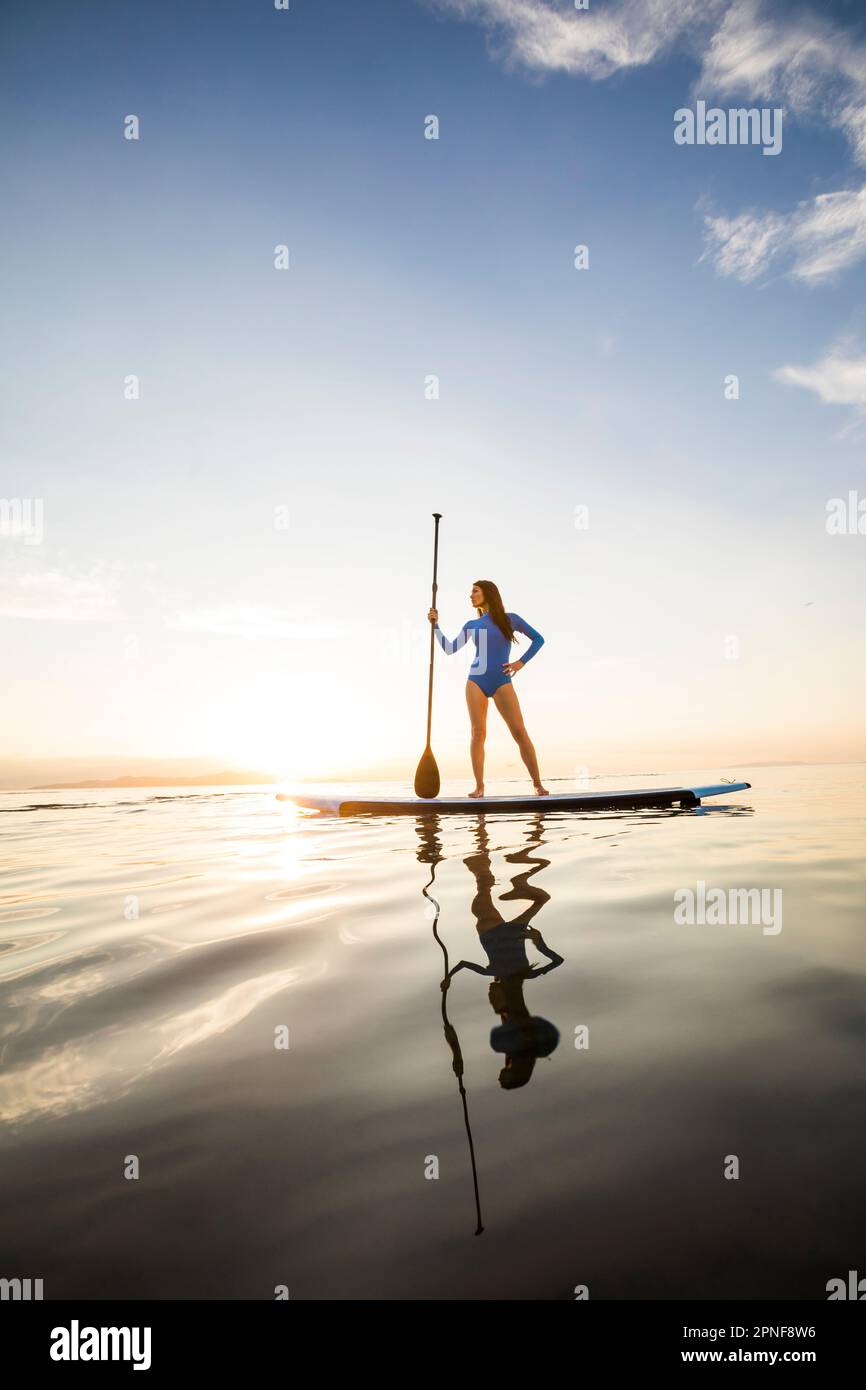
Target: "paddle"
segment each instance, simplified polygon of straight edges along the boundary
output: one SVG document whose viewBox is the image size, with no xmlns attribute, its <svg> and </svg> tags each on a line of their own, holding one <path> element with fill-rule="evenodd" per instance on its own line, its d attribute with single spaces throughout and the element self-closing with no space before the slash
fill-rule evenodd
<svg viewBox="0 0 866 1390">
<path fill-rule="evenodd" d="M 440 789 L 440 776 L 437 764 L 430 745 L 431 734 L 434 656 L 435 644 L 434 625 L 430 624 L 430 643 L 426 747 L 417 767 L 414 783 L 415 795 L 421 798 L 436 798 Z M 431 607 L 435 609 L 437 604 L 438 531 L 441 514 L 433 513 L 435 526 L 432 596 Z"/>
<path fill-rule="evenodd" d="M 443 952 L 445 973 L 441 983 L 441 1009 L 445 1039 L 452 1053 L 452 1068 L 457 1080 L 463 1108 L 464 1123 L 468 1141 L 472 1172 L 477 1222 L 475 1234 L 480 1235 L 484 1230 L 481 1213 L 477 1166 L 469 1117 L 467 1095 L 463 1079 L 464 1073 L 464 1064 L 458 1036 L 447 1015 L 447 992 L 450 985 L 448 951 L 438 931 L 440 904 L 428 891 L 434 883 L 437 864 L 442 858 L 441 847 L 436 829 L 438 825 L 438 815 L 430 818 L 416 821 L 423 847 L 418 856 L 420 862 L 430 863 L 430 877 L 427 884 L 422 890 L 423 895 L 433 907 L 432 934 Z"/>
</svg>

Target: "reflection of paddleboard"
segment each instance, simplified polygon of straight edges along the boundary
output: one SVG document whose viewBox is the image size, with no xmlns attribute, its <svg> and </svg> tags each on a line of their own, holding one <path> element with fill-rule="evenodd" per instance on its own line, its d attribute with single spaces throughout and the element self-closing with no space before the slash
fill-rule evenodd
<svg viewBox="0 0 866 1390">
<path fill-rule="evenodd" d="M 442 797 L 428 800 L 415 798 L 387 798 L 351 799 L 347 796 L 331 796 L 279 793 L 278 798 L 304 808 L 341 816 L 365 814 L 393 815 L 402 814 L 417 815 L 421 814 L 571 811 L 665 807 L 696 807 L 704 798 L 750 789 L 747 781 L 708 786 L 553 794 L 548 796 L 518 795 L 477 798 L 461 797 Z"/>
</svg>

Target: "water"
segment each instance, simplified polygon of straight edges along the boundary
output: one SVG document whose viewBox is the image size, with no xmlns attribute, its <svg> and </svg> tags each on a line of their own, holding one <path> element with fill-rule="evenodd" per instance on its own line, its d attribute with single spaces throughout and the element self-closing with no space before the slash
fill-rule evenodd
<svg viewBox="0 0 866 1390">
<path fill-rule="evenodd" d="M 570 1299 L 579 1284 L 594 1298 L 826 1298 L 826 1281 L 865 1266 L 864 767 L 736 768 L 755 788 L 694 811 L 312 821 L 275 800 L 272 789 L 7 793 L 0 795 L 3 885 L 0 907 L 2 1276 L 44 1278 L 45 1298 L 269 1298 L 284 1284 L 293 1298 Z M 678 925 L 672 895 L 701 881 L 709 887 L 781 888 L 782 925 Z M 461 967 L 443 994 L 444 963 L 487 965 L 478 927 L 500 962 L 500 980 Z M 515 976 L 522 950 L 545 973 Z M 715 769 L 657 781 L 717 781 Z M 723 1176 L 730 1155 L 739 1158 L 739 1179 Z M 520 941 L 521 923 L 539 931 L 541 940 Z M 123 1177 L 131 1155 L 140 1163 L 138 1180 Z"/>
</svg>

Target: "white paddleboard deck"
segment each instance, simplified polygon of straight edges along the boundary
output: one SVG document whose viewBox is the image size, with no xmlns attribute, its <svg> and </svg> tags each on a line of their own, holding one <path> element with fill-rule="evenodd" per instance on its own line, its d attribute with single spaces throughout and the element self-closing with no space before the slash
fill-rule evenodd
<svg viewBox="0 0 866 1390">
<path fill-rule="evenodd" d="M 406 798 L 351 798 L 347 796 L 306 795 L 302 792 L 277 794 L 279 800 L 291 802 L 302 808 L 338 816 L 371 815 L 412 815 L 458 813 L 545 812 L 677 807 L 692 808 L 700 805 L 703 799 L 748 790 L 751 784 L 743 781 L 696 787 L 679 787 L 581 793 L 567 792 L 541 797 L 534 795 L 516 795 L 479 798 L 461 797 L 441 797 L 432 799 Z"/>
</svg>

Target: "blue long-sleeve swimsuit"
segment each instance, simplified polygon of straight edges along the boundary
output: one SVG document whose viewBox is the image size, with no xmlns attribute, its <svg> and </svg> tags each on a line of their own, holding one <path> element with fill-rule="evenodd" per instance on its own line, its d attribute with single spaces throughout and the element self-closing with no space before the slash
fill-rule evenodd
<svg viewBox="0 0 866 1390">
<path fill-rule="evenodd" d="M 476 647 L 468 678 L 479 686 L 489 698 L 500 686 L 511 683 L 511 677 L 502 670 L 504 663 L 519 659 L 525 664 L 537 654 L 545 639 L 518 615 L 514 613 L 507 614 L 513 630 L 532 639 L 528 651 L 518 658 L 512 655 L 508 640 L 486 612 L 481 617 L 467 621 L 453 641 L 447 639 L 437 624 L 434 632 L 442 649 L 448 656 L 459 650 L 471 639 Z"/>
</svg>

